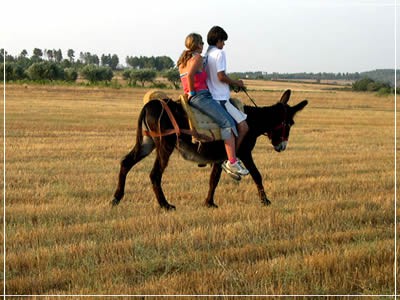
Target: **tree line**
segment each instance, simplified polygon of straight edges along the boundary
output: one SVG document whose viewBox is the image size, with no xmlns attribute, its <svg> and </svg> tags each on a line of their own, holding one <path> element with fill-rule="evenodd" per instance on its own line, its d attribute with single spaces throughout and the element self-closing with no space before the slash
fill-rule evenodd
<svg viewBox="0 0 400 300">
<path fill-rule="evenodd" d="M 87 52 L 80 52 L 78 56 L 73 49 L 68 49 L 65 57 L 60 49 L 44 49 L 34 48 L 30 57 L 25 49 L 18 55 L 14 56 L 7 53 L 4 49 L 0 49 L 0 76 L 4 78 L 4 70 L 6 81 L 16 81 L 27 80 L 43 82 L 50 81 L 57 81 L 76 82 L 79 77 L 84 79 L 91 83 L 102 82 L 110 83 L 115 76 L 117 71 L 129 86 L 144 85 L 148 82 L 159 88 L 167 87 L 163 84 L 155 82 L 157 76 L 166 78 L 176 90 L 180 88 L 180 79 L 178 71 L 173 60 L 167 56 L 148 57 L 144 56 L 127 56 L 125 60 L 127 67 L 120 65 L 119 57 L 115 54 L 104 54 L 100 56 Z M 382 69 L 367 72 L 357 73 L 291 73 L 243 72 L 229 73 L 233 78 L 275 80 L 299 80 L 310 79 L 318 81 L 322 80 L 345 80 L 354 81 L 352 87 L 353 91 L 373 91 L 381 93 L 394 92 L 394 70 Z M 400 78 L 400 71 L 397 69 L 397 78 Z M 3 61 L 7 62 L 4 68 Z"/>
<path fill-rule="evenodd" d="M 334 73 L 329 73 L 325 72 L 313 73 L 302 72 L 298 73 L 282 73 L 274 72 L 270 73 L 266 72 L 259 71 L 255 72 L 236 72 L 231 74 L 236 77 L 252 79 L 277 80 L 302 80 L 306 79 L 313 80 L 357 80 L 363 77 L 359 72 L 353 73 L 344 72 Z"/>
<path fill-rule="evenodd" d="M 351 87 L 353 91 L 363 91 L 378 92 L 379 94 L 400 93 L 400 88 L 398 86 L 395 92 L 395 69 L 378 69 L 373 71 L 349 73 L 328 73 L 324 72 L 316 73 L 270 73 L 258 71 L 259 72 L 239 72 L 230 74 L 232 77 L 237 79 L 241 78 L 267 80 L 314 80 L 317 84 L 322 80 L 342 80 L 353 81 Z M 397 78 L 397 85 L 399 86 L 400 82 L 400 70 L 396 70 Z"/>
<path fill-rule="evenodd" d="M 19 55 L 15 56 L 8 54 L 4 49 L 0 49 L 0 76 L 3 77 L 4 67 L 3 62 L 5 59 L 5 75 L 6 81 L 30 80 L 35 81 L 60 81 L 75 82 L 80 76 L 91 83 L 102 81 L 109 82 L 113 79 L 115 72 L 123 71 L 123 77 L 128 81 L 131 86 L 139 82 L 144 86 L 144 82 L 154 82 L 156 76 L 160 75 L 166 78 L 176 87 L 179 85 L 179 74 L 172 59 L 166 56 L 152 57 L 141 56 L 139 57 L 130 56 L 126 57 L 127 67 L 122 66 L 116 54 L 102 54 L 101 56 L 87 52 L 80 52 L 78 57 L 73 49 L 68 49 L 66 58 L 60 49 L 44 49 L 34 48 L 30 57 L 27 50 L 23 50 Z"/>
<path fill-rule="evenodd" d="M 400 88 L 398 87 L 397 87 L 395 92 L 394 88 L 389 83 L 379 82 L 367 77 L 364 78 L 357 81 L 352 84 L 352 90 L 357 91 L 366 92 L 364 91 L 375 92 L 382 95 L 393 93 L 396 92 L 396 94 L 400 94 Z"/>
<path fill-rule="evenodd" d="M 300 72 L 302 73 L 278 73 L 276 72 L 270 73 L 258 71 L 259 72 L 242 72 L 230 73 L 237 78 L 257 79 L 272 80 L 314 80 L 318 83 L 322 80 L 339 80 L 356 81 L 361 80 L 365 78 L 369 78 L 377 82 L 388 84 L 392 87 L 395 87 L 395 82 L 394 69 L 379 69 L 371 71 L 350 73 L 348 72 L 330 73 L 326 72 L 312 73 Z M 400 70 L 396 70 L 397 78 L 400 79 Z"/>
</svg>

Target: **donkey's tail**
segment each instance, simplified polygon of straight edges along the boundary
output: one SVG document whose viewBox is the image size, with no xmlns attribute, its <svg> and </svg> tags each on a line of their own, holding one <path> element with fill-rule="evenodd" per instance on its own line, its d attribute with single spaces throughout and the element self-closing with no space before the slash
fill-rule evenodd
<svg viewBox="0 0 400 300">
<path fill-rule="evenodd" d="M 144 107 L 143 107 L 139 115 L 137 123 L 136 141 L 136 144 L 140 145 L 141 143 L 142 145 L 143 137 L 143 124 L 145 121 L 146 110 L 146 106 Z"/>
</svg>

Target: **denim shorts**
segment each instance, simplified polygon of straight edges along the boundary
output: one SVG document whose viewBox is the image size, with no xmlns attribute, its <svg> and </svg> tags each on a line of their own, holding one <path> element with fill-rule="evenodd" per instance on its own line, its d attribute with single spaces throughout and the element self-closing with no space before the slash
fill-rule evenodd
<svg viewBox="0 0 400 300">
<path fill-rule="evenodd" d="M 226 110 L 220 105 L 218 101 L 214 100 L 208 90 L 198 91 L 197 94 L 190 99 L 189 104 L 199 110 L 203 113 L 207 115 L 218 124 L 221 129 L 221 136 L 223 140 L 228 140 L 231 136 L 232 131 L 236 137 L 238 135 L 235 122 Z"/>
</svg>

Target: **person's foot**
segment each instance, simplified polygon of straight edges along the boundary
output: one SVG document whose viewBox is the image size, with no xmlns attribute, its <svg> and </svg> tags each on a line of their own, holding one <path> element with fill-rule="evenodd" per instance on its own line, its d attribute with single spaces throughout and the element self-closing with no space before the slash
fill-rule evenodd
<svg viewBox="0 0 400 300">
<path fill-rule="evenodd" d="M 238 158 L 237 161 L 234 163 L 233 164 L 228 161 L 230 160 L 223 162 L 222 167 L 226 172 L 228 172 L 236 174 L 240 176 L 245 176 L 249 174 L 249 171 L 243 166 L 241 161 Z"/>
<path fill-rule="evenodd" d="M 245 174 L 241 176 L 245 176 L 249 174 L 249 170 L 244 166 L 242 161 L 238 158 L 237 159 L 237 163 L 238 163 L 240 167 L 243 171 Z"/>
<path fill-rule="evenodd" d="M 228 169 L 223 165 L 225 165 L 225 161 L 222 165 L 222 169 L 233 179 L 238 182 L 241 180 L 241 176 L 235 173 Z"/>
</svg>

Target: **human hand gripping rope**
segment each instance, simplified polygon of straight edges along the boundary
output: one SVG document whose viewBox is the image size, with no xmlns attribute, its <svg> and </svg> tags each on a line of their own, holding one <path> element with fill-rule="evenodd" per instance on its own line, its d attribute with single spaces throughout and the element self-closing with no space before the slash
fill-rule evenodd
<svg viewBox="0 0 400 300">
<path fill-rule="evenodd" d="M 243 86 L 243 87 L 238 86 L 234 85 L 232 85 L 230 86 L 233 91 L 237 93 L 241 91 L 243 91 L 254 105 L 256 107 L 258 107 L 256 103 L 255 102 L 252 97 L 251 98 L 247 91 L 247 88 Z"/>
</svg>

